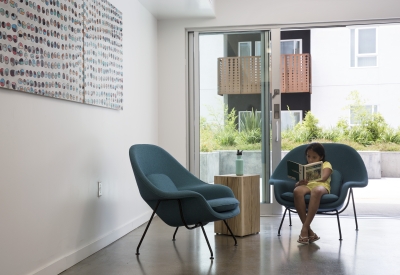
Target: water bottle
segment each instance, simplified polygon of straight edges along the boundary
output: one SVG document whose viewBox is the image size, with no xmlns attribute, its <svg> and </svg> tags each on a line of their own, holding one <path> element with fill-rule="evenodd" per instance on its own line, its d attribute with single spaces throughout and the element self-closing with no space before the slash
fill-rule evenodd
<svg viewBox="0 0 400 275">
<path fill-rule="evenodd" d="M 243 176 L 243 162 L 242 155 L 243 149 L 242 151 L 238 150 L 237 151 L 236 168 L 236 175 L 239 176 Z"/>
</svg>

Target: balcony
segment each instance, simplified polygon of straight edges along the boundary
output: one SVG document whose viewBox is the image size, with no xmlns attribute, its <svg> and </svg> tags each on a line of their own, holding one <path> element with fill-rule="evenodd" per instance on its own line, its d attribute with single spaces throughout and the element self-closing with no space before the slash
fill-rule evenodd
<svg viewBox="0 0 400 275">
<path fill-rule="evenodd" d="M 246 57 L 234 57 L 218 58 L 218 95 L 229 94 L 257 94 L 261 93 L 261 61 L 260 56 L 250 56 Z"/>
<path fill-rule="evenodd" d="M 284 55 L 281 55 L 281 60 L 280 64 L 281 72 L 281 93 L 290 93 L 307 92 L 311 93 L 311 71 L 310 69 L 311 65 L 310 58 L 310 54 L 288 54 Z"/>
<path fill-rule="evenodd" d="M 232 57 L 218 58 L 218 95 L 229 94 L 261 94 L 261 61 L 260 56 L 249 56 L 247 57 Z M 311 73 L 310 68 L 311 64 L 310 59 L 310 54 L 289 54 L 285 55 L 281 55 L 281 61 L 280 65 L 281 73 L 281 93 L 295 93 L 304 92 L 311 93 Z"/>
</svg>

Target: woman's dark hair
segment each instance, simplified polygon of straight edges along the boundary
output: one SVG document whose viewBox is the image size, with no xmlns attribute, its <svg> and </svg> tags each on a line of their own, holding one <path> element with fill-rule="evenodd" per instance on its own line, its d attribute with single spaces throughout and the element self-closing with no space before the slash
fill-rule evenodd
<svg viewBox="0 0 400 275">
<path fill-rule="evenodd" d="M 308 154 L 306 153 L 310 150 L 314 151 L 316 153 L 321 157 L 323 162 L 325 161 L 325 150 L 321 143 L 312 143 L 308 145 L 305 151 L 306 156 Z"/>
</svg>

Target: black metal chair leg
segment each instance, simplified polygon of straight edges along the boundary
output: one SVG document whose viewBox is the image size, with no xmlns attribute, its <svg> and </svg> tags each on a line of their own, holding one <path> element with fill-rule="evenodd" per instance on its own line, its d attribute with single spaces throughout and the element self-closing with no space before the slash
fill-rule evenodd
<svg viewBox="0 0 400 275">
<path fill-rule="evenodd" d="M 289 226 L 292 226 L 291 213 L 290 208 L 289 211 Z"/>
<path fill-rule="evenodd" d="M 179 228 L 180 227 L 177 227 L 173 235 L 173 237 L 172 241 L 175 241 L 176 240 L 175 236 L 176 237 L 177 232 Z"/>
<path fill-rule="evenodd" d="M 339 240 L 342 241 L 342 236 L 340 222 L 339 218 L 339 214 L 337 210 L 336 211 L 335 209 L 338 223 L 338 226 L 340 238 Z"/>
<path fill-rule="evenodd" d="M 233 246 L 237 246 L 237 241 L 234 235 L 226 221 L 227 220 L 223 220 L 229 231 L 235 242 L 235 245 Z"/>
<path fill-rule="evenodd" d="M 213 254 L 213 252 L 208 239 L 206 233 L 202 224 L 203 223 L 199 223 L 201 227 L 205 238 L 210 251 L 211 255 L 210 259 L 214 259 Z"/>
<path fill-rule="evenodd" d="M 281 228 L 285 217 L 286 213 L 288 209 L 289 208 L 285 208 L 285 211 L 282 218 L 278 231 L 278 236 L 281 236 L 280 233 Z"/>
<path fill-rule="evenodd" d="M 150 220 L 149 220 L 145 230 L 137 247 L 136 255 L 140 255 L 139 250 L 140 247 L 144 238 L 151 223 L 154 216 L 159 205 L 161 201 L 159 200 L 157 203 L 157 204 L 151 216 Z"/>
<path fill-rule="evenodd" d="M 356 212 L 355 205 L 354 197 L 352 188 L 350 188 L 350 191 L 352 199 L 354 214 L 356 226 L 356 231 L 358 231 L 358 227 L 357 216 Z"/>
</svg>

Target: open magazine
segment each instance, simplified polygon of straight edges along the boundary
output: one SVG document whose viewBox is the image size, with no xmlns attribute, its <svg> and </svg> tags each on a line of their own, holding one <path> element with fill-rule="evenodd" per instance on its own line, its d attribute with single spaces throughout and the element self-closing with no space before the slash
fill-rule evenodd
<svg viewBox="0 0 400 275">
<path fill-rule="evenodd" d="M 323 162 L 321 161 L 304 165 L 294 162 L 289 160 L 288 162 L 287 160 L 287 171 L 288 177 L 293 179 L 299 181 L 304 179 L 308 181 L 316 181 L 322 179 L 322 170 Z"/>
</svg>

